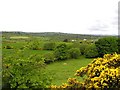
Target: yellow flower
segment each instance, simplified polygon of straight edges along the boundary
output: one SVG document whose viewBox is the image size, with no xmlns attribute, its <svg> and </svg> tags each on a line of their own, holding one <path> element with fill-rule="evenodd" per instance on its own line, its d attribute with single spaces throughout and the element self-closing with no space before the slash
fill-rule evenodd
<svg viewBox="0 0 120 90">
<path fill-rule="evenodd" d="M 90 80 L 92 81 L 97 81 L 101 78 L 97 77 L 95 77 Z"/>
</svg>

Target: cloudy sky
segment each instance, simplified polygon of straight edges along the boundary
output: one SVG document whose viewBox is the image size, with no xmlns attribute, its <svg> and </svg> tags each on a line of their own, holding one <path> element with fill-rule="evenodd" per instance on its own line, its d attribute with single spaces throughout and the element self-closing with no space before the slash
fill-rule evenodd
<svg viewBox="0 0 120 90">
<path fill-rule="evenodd" d="M 118 1 L 120 0 L 1 0 L 0 3 L 0 30 L 3 31 L 14 31 L 33 32 L 59 32 L 70 33 L 89 34 L 118 34 L 118 25 L 117 21 L 118 13 Z"/>
</svg>

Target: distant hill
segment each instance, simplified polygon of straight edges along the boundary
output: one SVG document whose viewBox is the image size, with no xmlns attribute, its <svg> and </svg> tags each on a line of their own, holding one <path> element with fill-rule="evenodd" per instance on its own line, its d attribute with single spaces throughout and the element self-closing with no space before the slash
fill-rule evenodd
<svg viewBox="0 0 120 90">
<path fill-rule="evenodd" d="M 37 33 L 29 32 L 17 32 L 19 31 L 13 32 L 15 31 L 11 32 L 13 31 L 9 32 L 6 32 L 2 31 L 3 36 L 4 35 L 11 36 L 15 35 L 13 36 L 25 36 L 23 35 L 27 36 L 25 35 L 29 36 L 27 35 L 32 36 L 37 36 L 44 37 L 48 37 L 52 39 L 58 39 L 56 40 L 60 39 L 58 40 L 71 39 L 95 39 L 98 38 L 96 39 L 103 37 L 110 36 L 112 35 L 92 35 L 88 34 L 90 35 L 86 34 L 74 34 L 68 33 L 54 32 L 41 32 Z M 115 37 L 117 37 L 116 35 Z"/>
</svg>

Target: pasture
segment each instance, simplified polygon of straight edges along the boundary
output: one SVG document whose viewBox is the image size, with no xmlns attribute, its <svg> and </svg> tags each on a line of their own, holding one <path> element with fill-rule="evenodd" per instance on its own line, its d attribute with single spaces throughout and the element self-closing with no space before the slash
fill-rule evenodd
<svg viewBox="0 0 120 90">
<path fill-rule="evenodd" d="M 46 70 L 49 75 L 53 78 L 52 83 L 55 85 L 61 85 L 63 83 L 67 83 L 67 80 L 70 76 L 71 78 L 76 77 L 74 75 L 76 71 L 76 70 L 89 64 L 93 59 L 86 59 L 86 58 L 82 56 L 77 59 L 73 59 L 57 62 L 53 63 L 46 66 Z M 83 81 L 81 80 L 83 79 L 79 78 L 80 81 Z"/>
</svg>

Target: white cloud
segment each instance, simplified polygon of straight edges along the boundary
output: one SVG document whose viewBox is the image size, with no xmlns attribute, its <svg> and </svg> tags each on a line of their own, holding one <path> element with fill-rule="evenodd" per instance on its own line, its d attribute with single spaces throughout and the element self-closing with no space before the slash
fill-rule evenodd
<svg viewBox="0 0 120 90">
<path fill-rule="evenodd" d="M 35 32 L 58 32 L 75 33 L 100 34 L 117 34 L 117 25 L 112 24 L 114 16 L 115 17 L 116 17 L 115 10 L 118 8 L 117 3 L 118 5 L 118 0 L 114 1 L 116 0 L 1 0 L 0 3 L 0 30 L 5 31 L 16 31 Z M 104 24 L 108 26 L 109 27 L 104 29 L 106 29 L 106 31 L 102 30 L 101 31 L 97 31 L 97 29 L 91 32 L 89 29 L 89 28 L 93 28 L 93 26 L 97 27 L 96 24 L 96 20 L 99 20 L 104 26 Z M 115 31 L 113 32 L 112 30 L 114 29 Z"/>
</svg>

